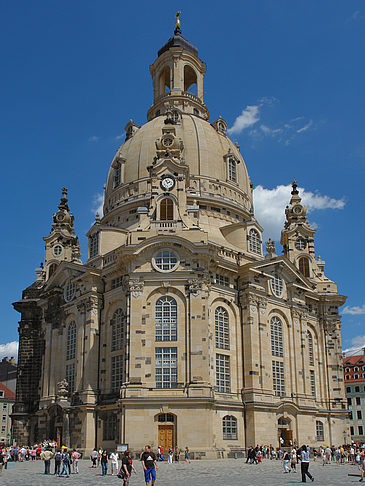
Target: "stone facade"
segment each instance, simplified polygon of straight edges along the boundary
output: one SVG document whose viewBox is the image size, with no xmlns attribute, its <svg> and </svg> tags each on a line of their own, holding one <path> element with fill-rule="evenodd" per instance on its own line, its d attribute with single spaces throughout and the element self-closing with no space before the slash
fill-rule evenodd
<svg viewBox="0 0 365 486">
<path fill-rule="evenodd" d="M 239 453 L 247 446 L 258 443 L 278 445 L 280 436 L 286 443 L 339 443 L 346 440 L 347 415 L 342 372 L 339 306 L 345 302 L 334 283 L 324 275 L 324 261 L 315 258 L 314 230 L 310 227 L 295 182 L 286 215 L 286 223 L 282 235 L 283 255 L 276 255 L 274 242 L 268 241 L 266 258 L 262 248 L 262 228 L 255 218 L 251 182 L 239 147 L 226 136 L 227 124 L 221 117 L 209 124 L 209 112 L 203 101 L 203 84 L 206 65 L 199 59 L 197 49 L 182 37 L 178 27 L 150 69 L 153 81 L 153 104 L 147 115 L 148 122 L 142 127 L 131 121 L 126 125 L 126 140 L 113 159 L 107 179 L 103 218 L 98 217 L 89 232 L 89 255 L 85 265 L 79 260 L 80 252 L 65 188 L 46 243 L 45 266 L 37 271 L 37 281 L 24 291 L 22 300 L 13 305 L 21 314 L 17 398 L 14 415 L 14 437 L 20 442 L 32 442 L 48 437 L 89 452 L 95 445 L 111 449 L 117 444 L 127 444 L 137 452 L 147 443 L 154 445 L 189 447 L 195 457 L 217 458 Z M 189 91 L 196 84 L 196 94 Z"/>
</svg>

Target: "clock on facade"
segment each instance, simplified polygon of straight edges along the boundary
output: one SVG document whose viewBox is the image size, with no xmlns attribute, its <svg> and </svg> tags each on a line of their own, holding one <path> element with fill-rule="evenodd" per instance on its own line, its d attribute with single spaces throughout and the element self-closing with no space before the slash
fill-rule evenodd
<svg viewBox="0 0 365 486">
<path fill-rule="evenodd" d="M 175 180 L 171 177 L 166 177 L 162 179 L 161 183 L 161 187 L 166 190 L 170 190 L 174 187 L 175 183 Z"/>
</svg>

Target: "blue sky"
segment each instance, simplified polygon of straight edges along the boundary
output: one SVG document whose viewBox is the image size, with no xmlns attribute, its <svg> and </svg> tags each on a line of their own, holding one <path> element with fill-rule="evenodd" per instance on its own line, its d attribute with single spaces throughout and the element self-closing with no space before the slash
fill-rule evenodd
<svg viewBox="0 0 365 486">
<path fill-rule="evenodd" d="M 91 224 L 113 155 L 122 141 L 123 128 L 130 118 L 142 125 L 152 100 L 152 86 L 149 69 L 159 49 L 173 33 L 174 14 L 180 9 L 183 35 L 199 48 L 199 55 L 207 64 L 204 96 L 213 122 L 220 114 L 231 128 L 231 138 L 239 143 L 251 177 L 255 185 L 256 215 L 266 230 L 265 236 L 278 240 L 285 206 L 290 198 L 289 183 L 295 177 L 304 192 L 310 220 L 317 228 L 316 251 L 326 262 L 326 274 L 338 283 L 339 291 L 349 297 L 343 315 L 343 348 L 358 347 L 365 343 L 364 259 L 361 252 L 364 246 L 364 175 L 365 171 L 364 92 L 365 5 L 363 1 L 334 2 L 325 0 L 304 2 L 277 0 L 222 2 L 200 1 L 169 2 L 78 1 L 34 1 L 1 2 L 0 38 L 2 49 L 0 140 L 2 219 L 1 253 L 3 257 L 1 285 L 1 337 L 0 356 L 15 352 L 18 316 L 10 304 L 21 297 L 21 290 L 34 281 L 34 270 L 44 258 L 43 236 L 49 234 L 52 215 L 59 201 L 61 187 L 66 184 L 84 256 L 86 252 L 86 233 Z"/>
</svg>

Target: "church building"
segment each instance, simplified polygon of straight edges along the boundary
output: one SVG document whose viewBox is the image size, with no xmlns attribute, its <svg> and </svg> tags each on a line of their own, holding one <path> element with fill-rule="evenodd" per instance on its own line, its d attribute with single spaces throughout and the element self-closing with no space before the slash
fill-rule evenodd
<svg viewBox="0 0 365 486">
<path fill-rule="evenodd" d="M 151 68 L 154 101 L 147 112 L 147 122 L 141 126 L 131 121 L 125 126 L 126 138 L 111 162 L 105 189 L 104 211 L 88 232 L 88 260 L 82 262 L 66 187 L 53 218 L 51 233 L 45 237 L 45 258 L 34 283 L 24 290 L 14 308 L 20 313 L 18 375 L 15 404 L 12 416 L 14 439 L 20 444 L 32 444 L 47 438 L 88 453 L 96 446 L 110 450 L 125 443 L 137 454 L 148 442 L 153 446 L 189 448 L 194 458 L 230 457 L 255 444 L 337 444 L 348 440 L 348 416 L 344 389 L 339 308 L 346 301 L 324 272 L 325 262 L 315 255 L 315 231 L 310 225 L 295 181 L 285 210 L 286 220 L 281 237 L 282 255 L 276 255 L 275 244 L 270 239 L 263 250 L 262 229 L 254 214 L 253 187 L 239 146 L 227 137 L 227 123 L 220 117 L 212 123 L 202 95 L 206 65 L 199 57 L 197 48 L 183 37 L 178 23 L 173 36 L 160 50 Z"/>
</svg>

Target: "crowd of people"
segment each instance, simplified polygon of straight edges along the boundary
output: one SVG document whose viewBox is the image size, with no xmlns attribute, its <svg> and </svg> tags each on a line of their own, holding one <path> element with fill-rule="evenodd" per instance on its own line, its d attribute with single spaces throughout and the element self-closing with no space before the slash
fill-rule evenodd
<svg viewBox="0 0 365 486">
<path fill-rule="evenodd" d="M 365 478 L 365 444 L 353 443 L 349 445 L 335 446 L 324 445 L 311 450 L 306 444 L 301 447 L 295 446 L 274 448 L 273 446 L 263 446 L 249 447 L 246 453 L 246 464 L 260 464 L 264 460 L 280 460 L 282 464 L 284 473 L 296 473 L 299 464 L 302 477 L 302 482 L 306 482 L 307 477 L 313 482 L 314 478 L 309 471 L 309 464 L 310 456 L 315 461 L 320 461 L 323 466 L 331 464 L 352 464 L 358 466 L 360 473 L 360 482 Z M 0 448 L 0 469 L 7 468 L 8 462 L 38 461 L 42 460 L 44 464 L 44 474 L 51 474 L 61 477 L 79 473 L 79 460 L 83 458 L 81 453 L 75 449 L 69 449 L 65 446 L 59 448 L 56 442 L 51 440 L 46 440 L 31 447 L 25 446 L 20 447 L 16 446 Z M 101 467 L 101 476 L 114 475 L 123 480 L 123 486 L 128 486 L 132 473 L 137 473 L 131 455 L 131 451 L 127 449 L 121 453 L 116 449 L 111 452 L 101 448 L 94 448 L 89 457 L 92 468 Z M 159 462 L 166 460 L 168 464 L 179 463 L 182 452 L 186 463 L 190 463 L 190 454 L 188 446 L 183 451 L 176 447 L 170 447 L 165 457 L 162 445 L 158 447 L 156 453 L 152 451 L 151 446 L 146 445 L 140 457 L 146 486 L 154 486 Z M 54 467 L 51 472 L 51 463 L 53 459 Z"/>
</svg>

